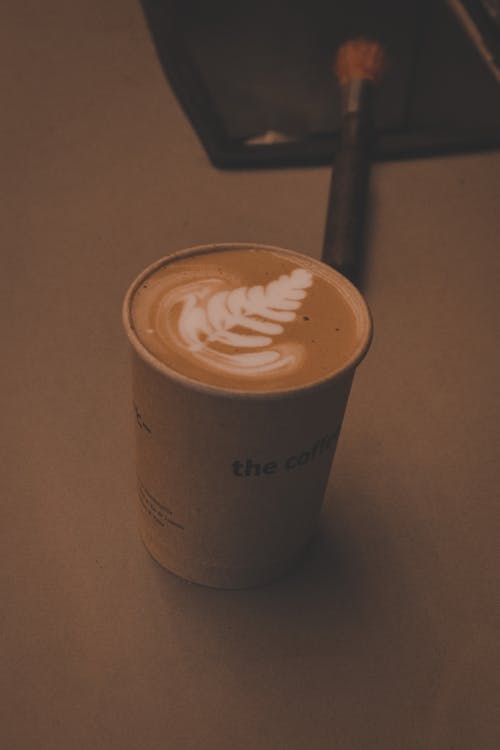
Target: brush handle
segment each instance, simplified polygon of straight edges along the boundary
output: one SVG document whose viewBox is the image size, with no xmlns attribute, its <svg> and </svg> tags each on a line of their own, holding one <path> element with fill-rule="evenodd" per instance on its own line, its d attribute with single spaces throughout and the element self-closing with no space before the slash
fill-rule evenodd
<svg viewBox="0 0 500 750">
<path fill-rule="evenodd" d="M 359 96 L 353 112 L 346 104 L 341 123 L 339 148 L 336 155 L 330 188 L 323 249 L 323 260 L 338 270 L 356 284 L 360 281 L 364 249 L 365 212 L 366 208 L 369 178 L 371 150 L 371 85 L 363 87 L 363 95 Z"/>
</svg>

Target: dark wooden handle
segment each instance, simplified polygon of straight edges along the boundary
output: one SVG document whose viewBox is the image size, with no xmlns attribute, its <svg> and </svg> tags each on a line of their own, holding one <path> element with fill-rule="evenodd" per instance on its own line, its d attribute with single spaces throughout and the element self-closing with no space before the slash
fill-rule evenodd
<svg viewBox="0 0 500 750">
<path fill-rule="evenodd" d="M 333 168 L 329 197 L 323 249 L 323 259 L 357 284 L 360 278 L 364 249 L 364 229 L 370 166 L 371 148 L 371 126 L 368 108 L 364 107 L 361 112 L 344 115 L 342 122 L 339 148 Z"/>
</svg>

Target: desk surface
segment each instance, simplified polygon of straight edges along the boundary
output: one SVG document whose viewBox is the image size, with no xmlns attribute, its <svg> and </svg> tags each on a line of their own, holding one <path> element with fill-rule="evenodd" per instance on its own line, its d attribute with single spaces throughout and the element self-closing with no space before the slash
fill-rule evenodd
<svg viewBox="0 0 500 750">
<path fill-rule="evenodd" d="M 324 749 L 487 750 L 500 747 L 496 700 L 500 689 L 499 597 L 499 399 L 500 153 L 384 165 L 374 168 L 367 296 L 376 323 L 373 348 L 357 374 L 325 502 L 320 539 L 301 569 L 276 584 L 253 591 L 223 592 L 190 585 L 161 570 L 142 547 L 135 530 L 132 425 L 127 347 L 119 316 L 123 292 L 136 272 L 164 253 L 194 244 L 236 239 L 288 246 L 319 257 L 329 181 L 327 169 L 224 173 L 213 170 L 164 80 L 137 2 L 36 3 L 31 0 L 5 11 L 1 30 L 7 100 L 2 117 L 4 154 L 2 327 L 6 355 L 2 372 L 2 690 L 0 731 L 3 747 L 22 750 L 86 748 L 109 750 Z"/>
</svg>

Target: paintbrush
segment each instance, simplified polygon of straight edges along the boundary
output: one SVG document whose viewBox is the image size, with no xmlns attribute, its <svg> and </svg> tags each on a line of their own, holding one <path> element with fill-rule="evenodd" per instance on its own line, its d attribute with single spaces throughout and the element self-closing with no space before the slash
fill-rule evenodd
<svg viewBox="0 0 500 750">
<path fill-rule="evenodd" d="M 385 56 L 383 48 L 378 42 L 364 39 L 346 41 L 337 51 L 334 69 L 341 88 L 341 123 L 338 149 L 336 154 L 330 189 L 322 259 L 344 274 L 356 284 L 360 284 L 363 255 L 364 223 L 371 154 L 372 128 L 371 110 L 374 86 L 381 80 L 385 67 Z"/>
</svg>

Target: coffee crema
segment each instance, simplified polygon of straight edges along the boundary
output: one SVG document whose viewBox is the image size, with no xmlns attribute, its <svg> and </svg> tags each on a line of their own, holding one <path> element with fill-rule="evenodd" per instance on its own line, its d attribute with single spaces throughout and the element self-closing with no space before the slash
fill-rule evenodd
<svg viewBox="0 0 500 750">
<path fill-rule="evenodd" d="M 131 297 L 131 323 L 139 341 L 157 360 L 180 374 L 205 384 L 230 390 L 254 392 L 286 390 L 304 386 L 327 379 L 367 350 L 371 329 L 370 316 L 363 298 L 346 279 L 321 262 L 295 252 L 262 246 L 242 245 L 217 245 L 179 253 L 166 258 L 143 275 Z"/>
</svg>

